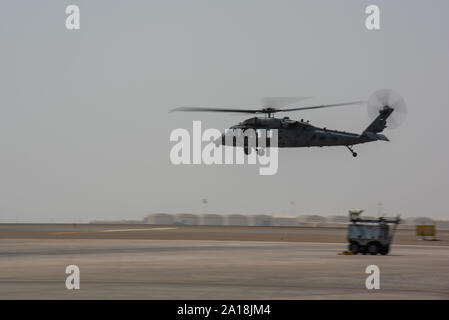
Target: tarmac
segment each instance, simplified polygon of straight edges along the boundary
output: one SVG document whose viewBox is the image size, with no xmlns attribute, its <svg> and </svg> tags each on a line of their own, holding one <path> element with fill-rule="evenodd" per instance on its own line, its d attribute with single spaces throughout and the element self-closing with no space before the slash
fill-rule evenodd
<svg viewBox="0 0 449 320">
<path fill-rule="evenodd" d="M 356 255 L 337 255 L 347 248 L 345 229 L 330 228 L 195 226 L 103 225 L 61 225 L 1 224 L 0 229 L 0 299 L 360 299 L 449 299 L 449 232 L 436 234 L 441 241 L 418 241 L 411 230 L 399 230 L 390 254 L 386 256 Z M 67 290 L 65 284 L 67 275 L 65 271 L 68 265 L 77 265 L 80 270 L 80 290 Z M 365 272 L 368 265 L 378 265 L 380 272 L 380 289 L 366 289 L 365 282 L 368 276 Z"/>
</svg>

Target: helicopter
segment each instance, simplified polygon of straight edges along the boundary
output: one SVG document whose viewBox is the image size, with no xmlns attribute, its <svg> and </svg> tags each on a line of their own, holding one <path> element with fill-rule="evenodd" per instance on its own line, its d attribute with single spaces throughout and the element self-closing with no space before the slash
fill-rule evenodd
<svg viewBox="0 0 449 320">
<path fill-rule="evenodd" d="M 386 128 L 396 128 L 404 121 L 407 110 L 405 101 L 399 94 L 389 89 L 382 89 L 373 93 L 368 101 L 353 101 L 344 103 L 288 108 L 278 108 L 288 106 L 295 102 L 305 99 L 304 97 L 272 97 L 264 98 L 262 108 L 250 109 L 198 107 L 179 107 L 171 110 L 171 112 L 219 112 L 243 114 L 263 114 L 264 117 L 252 117 L 230 127 L 227 131 L 231 133 L 235 131 L 244 132 L 249 129 L 256 131 L 262 129 L 269 130 L 278 129 L 278 148 L 312 147 L 344 146 L 351 152 L 353 157 L 358 157 L 353 148 L 354 145 L 377 141 L 390 141 L 387 137 L 381 133 Z M 303 119 L 299 120 L 293 120 L 288 117 L 276 118 L 274 114 L 282 112 L 300 111 L 323 108 L 338 107 L 359 104 L 367 103 L 367 110 L 369 115 L 373 120 L 361 134 L 316 127 Z M 259 147 L 256 137 L 256 146 L 251 146 L 246 139 L 243 145 L 245 154 L 249 155 L 254 149 L 261 155 L 265 153 L 265 147 L 270 147 L 270 139 L 268 138 L 265 146 Z M 227 140 L 224 132 L 217 142 L 223 145 L 237 146 L 235 139 Z"/>
</svg>

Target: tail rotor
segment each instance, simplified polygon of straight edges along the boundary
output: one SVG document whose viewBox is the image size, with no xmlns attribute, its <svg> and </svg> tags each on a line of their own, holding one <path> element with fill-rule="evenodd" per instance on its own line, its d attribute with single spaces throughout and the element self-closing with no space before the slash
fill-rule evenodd
<svg viewBox="0 0 449 320">
<path fill-rule="evenodd" d="M 405 121 L 407 113 L 407 107 L 405 101 L 399 94 L 392 90 L 388 89 L 383 89 L 377 91 L 373 93 L 368 101 L 367 109 L 369 116 L 372 120 L 376 119 L 382 111 L 388 108 L 392 108 L 394 110 L 391 114 L 386 120 L 386 124 L 387 128 L 394 129 L 398 127 Z"/>
</svg>

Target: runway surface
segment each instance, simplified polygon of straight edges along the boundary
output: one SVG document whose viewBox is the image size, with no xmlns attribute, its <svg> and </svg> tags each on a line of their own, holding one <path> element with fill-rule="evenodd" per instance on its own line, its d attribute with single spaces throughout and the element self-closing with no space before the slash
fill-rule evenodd
<svg viewBox="0 0 449 320">
<path fill-rule="evenodd" d="M 155 226 L 144 224 L 136 225 L 124 224 L 120 225 L 116 224 L 107 225 L 95 224 L 0 224 L 0 239 L 24 239 L 28 238 L 37 239 L 116 239 L 157 240 L 214 240 L 237 241 L 265 241 L 298 242 L 319 242 L 342 243 L 346 241 L 347 228 L 343 225 L 339 227 L 277 227 L 269 226 L 265 227 L 245 226 L 195 226 L 177 225 Z M 400 229 L 395 232 L 394 244 L 408 244 L 442 246 L 449 246 L 449 230 L 437 231 L 438 241 L 422 241 L 415 236 L 415 230 L 406 230 Z"/>
<path fill-rule="evenodd" d="M 10 235 L 12 225 L 0 225 L 0 299 L 449 299 L 449 249 L 447 240 L 408 245 L 394 244 L 390 256 L 346 256 L 336 254 L 346 248 L 343 231 L 327 233 L 319 228 L 312 233 L 320 235 L 324 241 L 316 242 L 292 241 L 292 236 L 286 241 L 153 239 L 166 237 L 166 233 L 172 233 L 171 239 L 177 237 L 174 227 L 110 226 L 97 226 L 87 225 L 74 231 L 72 226 L 27 226 L 19 232 L 20 226 L 14 225 L 16 237 Z M 65 288 L 66 266 L 76 264 L 80 268 L 81 290 L 69 290 Z M 373 264 L 380 268 L 380 290 L 369 290 L 365 288 L 366 267 Z M 266 238 L 266 233 L 255 227 L 250 236 L 254 239 Z M 199 227 L 182 230 L 195 238 L 201 232 Z M 331 234 L 340 239 L 339 243 L 328 242 Z M 269 237 L 280 237 L 275 229 L 268 228 L 274 233 Z M 137 234 L 145 234 L 144 239 L 132 239 Z M 159 233 L 152 239 L 145 239 L 151 233 Z M 295 228 L 286 228 L 292 232 L 301 233 Z M 88 233 L 59 233 L 84 231 Z M 44 232 L 57 234 L 43 236 Z M 36 237 L 37 232 L 42 232 L 41 237 Z M 227 230 L 232 233 L 234 226 Z"/>
</svg>

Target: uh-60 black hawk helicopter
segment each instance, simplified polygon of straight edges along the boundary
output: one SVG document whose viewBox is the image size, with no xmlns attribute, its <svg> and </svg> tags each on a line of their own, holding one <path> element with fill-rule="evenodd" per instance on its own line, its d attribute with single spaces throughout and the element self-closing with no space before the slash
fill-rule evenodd
<svg viewBox="0 0 449 320">
<path fill-rule="evenodd" d="M 361 134 L 316 127 L 301 119 L 300 121 L 292 120 L 288 117 L 280 118 L 272 117 L 276 113 L 351 105 L 364 103 L 367 101 L 356 101 L 343 103 L 279 109 L 278 107 L 288 106 L 305 98 L 296 97 L 264 98 L 264 107 L 257 109 L 248 109 L 197 107 L 182 107 L 173 109 L 172 111 L 211 112 L 221 112 L 245 114 L 264 114 L 264 117 L 253 117 L 231 127 L 227 132 L 238 131 L 244 132 L 249 129 L 256 131 L 260 129 L 278 129 L 278 147 L 282 148 L 293 147 L 312 147 L 335 146 L 346 146 L 355 158 L 357 154 L 353 149 L 353 145 L 381 140 L 390 141 L 387 137 L 380 133 L 386 128 L 396 128 L 404 121 L 406 113 L 406 103 L 400 95 L 389 89 L 383 89 L 375 92 L 367 102 L 368 115 L 374 120 Z M 258 147 L 256 134 L 256 146 L 250 146 L 246 139 L 243 145 L 245 154 L 249 154 L 254 149 L 261 154 L 265 153 L 263 147 Z M 226 145 L 236 146 L 235 137 L 229 141 L 225 139 L 226 134 L 223 134 L 220 143 Z M 265 146 L 270 147 L 270 141 L 268 137 Z"/>
</svg>

